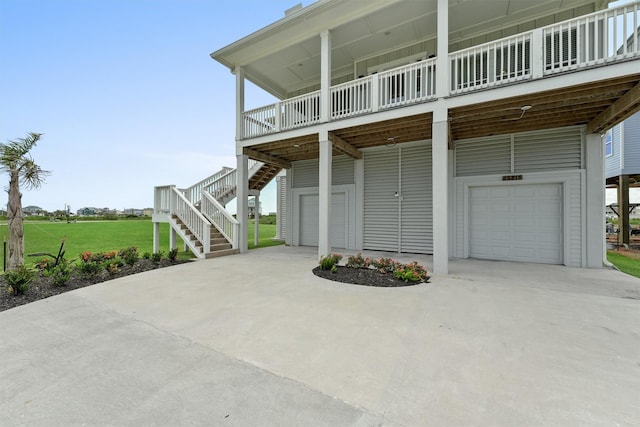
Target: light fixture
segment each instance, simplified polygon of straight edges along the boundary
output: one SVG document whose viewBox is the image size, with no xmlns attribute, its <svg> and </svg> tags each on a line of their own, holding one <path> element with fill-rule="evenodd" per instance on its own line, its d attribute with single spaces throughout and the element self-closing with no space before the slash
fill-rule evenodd
<svg viewBox="0 0 640 427">
<path fill-rule="evenodd" d="M 389 147 L 392 147 L 396 145 L 396 138 L 394 137 L 388 137 L 387 139 L 387 143 L 385 145 Z"/>
<path fill-rule="evenodd" d="M 300 147 L 300 144 L 293 144 L 293 147 L 297 148 Z"/>
</svg>

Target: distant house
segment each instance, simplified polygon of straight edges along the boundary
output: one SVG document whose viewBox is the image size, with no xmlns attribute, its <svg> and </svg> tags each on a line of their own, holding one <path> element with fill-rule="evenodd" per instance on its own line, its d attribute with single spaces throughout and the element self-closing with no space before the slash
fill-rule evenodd
<svg viewBox="0 0 640 427">
<path fill-rule="evenodd" d="M 40 207 L 38 206 L 27 206 L 22 209 L 24 215 L 33 216 L 44 216 L 46 212 Z"/>
<path fill-rule="evenodd" d="M 607 188 L 617 188 L 618 194 L 615 210 L 621 215 L 614 215 L 619 221 L 620 229 L 630 230 L 629 219 L 637 217 L 640 212 L 636 212 L 639 208 L 634 208 L 628 216 L 623 214 L 632 210 L 629 201 L 629 188 L 640 187 L 640 113 L 636 113 L 628 119 L 609 130 L 604 136 L 605 175 Z M 629 232 L 620 234 L 620 243 L 629 243 Z"/>
<path fill-rule="evenodd" d="M 256 199 L 251 197 L 248 201 L 248 212 L 249 218 L 255 218 L 255 213 L 256 209 L 255 205 L 256 203 Z M 260 216 L 262 213 L 262 204 L 263 203 L 259 202 L 259 206 L 258 213 Z"/>
<path fill-rule="evenodd" d="M 126 216 L 142 216 L 143 214 L 143 210 L 141 209 L 130 208 L 128 209 L 124 209 L 123 214 Z"/>
<path fill-rule="evenodd" d="M 97 209 L 93 207 L 83 207 L 85 208 L 78 209 L 76 213 L 79 216 L 95 216 L 97 213 Z"/>
</svg>

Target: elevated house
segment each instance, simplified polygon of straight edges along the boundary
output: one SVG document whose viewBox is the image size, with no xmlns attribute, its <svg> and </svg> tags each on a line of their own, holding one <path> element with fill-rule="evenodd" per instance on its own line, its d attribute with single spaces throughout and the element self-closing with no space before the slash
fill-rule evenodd
<svg viewBox="0 0 640 427">
<path fill-rule="evenodd" d="M 625 231 L 619 234 L 618 239 L 620 244 L 630 244 L 630 228 L 629 218 L 638 216 L 638 205 L 630 203 L 629 194 L 629 188 L 640 187 L 640 113 L 636 113 L 625 121 L 615 126 L 606 133 L 604 137 L 605 169 L 606 186 L 612 188 L 617 188 L 617 203 L 607 208 L 611 210 L 612 216 L 619 218 L 618 228 Z"/>
<path fill-rule="evenodd" d="M 210 247 L 207 232 L 224 230 L 233 249 L 246 252 L 248 237 L 248 197 L 255 195 L 278 173 L 279 206 L 286 206 L 278 225 L 278 235 L 292 245 L 318 246 L 318 256 L 341 249 L 433 254 L 433 271 L 446 275 L 450 257 L 511 260 L 599 268 L 603 264 L 604 178 L 602 133 L 640 109 L 640 51 L 636 41 L 640 23 L 640 1 L 612 9 L 603 0 L 543 0 L 532 2 L 509 0 L 371 0 L 365 1 L 319 0 L 305 7 L 292 8 L 280 20 L 210 54 L 235 74 L 236 102 L 236 140 L 237 168 L 222 174 L 218 180 L 233 175 L 233 185 L 203 183 L 182 191 L 173 187 L 156 187 L 156 221 L 169 220 L 174 230 L 201 223 L 204 246 Z M 277 98 L 278 102 L 248 111 L 244 108 L 246 80 Z M 237 198 L 237 221 L 222 211 L 229 194 Z"/>
</svg>

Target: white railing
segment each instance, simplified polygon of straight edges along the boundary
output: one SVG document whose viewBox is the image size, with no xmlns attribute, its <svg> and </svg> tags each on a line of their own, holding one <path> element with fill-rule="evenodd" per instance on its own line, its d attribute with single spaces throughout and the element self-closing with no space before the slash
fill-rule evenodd
<svg viewBox="0 0 640 427">
<path fill-rule="evenodd" d="M 439 77 L 449 79 L 449 96 L 498 86 L 542 78 L 547 75 L 640 57 L 640 1 L 631 4 L 601 11 L 462 50 L 449 54 L 449 75 Z M 435 99 L 436 74 L 435 57 L 331 87 L 330 94 L 331 111 L 328 120 L 336 120 Z M 250 138 L 299 127 L 311 125 L 320 122 L 320 92 L 318 91 L 243 113 L 244 131 L 242 138 Z"/>
<path fill-rule="evenodd" d="M 280 127 L 276 124 L 276 130 L 287 130 L 314 124 L 320 122 L 320 92 L 317 91 L 306 94 L 285 100 L 280 103 L 281 119 Z"/>
<path fill-rule="evenodd" d="M 210 251 L 211 231 L 211 224 L 181 192 L 172 186 L 171 201 L 172 208 L 171 213 L 176 215 L 186 226 L 202 245 L 202 253 L 205 254 Z"/>
<path fill-rule="evenodd" d="M 243 135 L 245 138 L 249 138 L 276 132 L 276 109 L 279 104 L 273 104 L 243 112 Z"/>
<path fill-rule="evenodd" d="M 156 186 L 154 189 L 154 214 L 170 214 L 172 206 L 171 203 L 171 195 L 175 186 L 167 185 L 169 186 Z"/>
<path fill-rule="evenodd" d="M 224 199 L 231 194 L 235 194 L 237 182 L 237 173 L 236 169 L 234 169 L 229 171 L 224 175 L 220 177 L 214 182 L 203 188 L 203 192 L 206 192 L 212 195 L 215 199 L 220 201 Z"/>
<path fill-rule="evenodd" d="M 332 104 L 331 115 L 331 119 L 338 119 L 353 116 L 360 114 L 372 112 L 372 84 L 373 78 L 370 76 L 353 81 L 334 86 L 330 88 L 331 106 Z"/>
<path fill-rule="evenodd" d="M 639 56 L 640 50 L 638 45 L 640 41 L 640 4 L 636 2 L 630 5 L 604 10 L 543 28 L 543 39 L 545 56 L 544 61 L 544 74 L 552 74 L 566 71 Z"/>
<path fill-rule="evenodd" d="M 204 216 L 209 219 L 216 228 L 228 241 L 232 243 L 232 249 L 238 249 L 239 222 L 229 213 L 226 210 L 213 196 L 204 191 L 201 203 L 201 211 Z"/>
<path fill-rule="evenodd" d="M 218 172 L 210 176 L 187 188 L 182 190 L 182 191 L 185 196 L 190 202 L 194 204 L 200 201 L 202 194 L 203 189 L 207 188 L 211 185 L 227 174 L 231 171 L 233 171 L 233 168 L 228 167 L 224 167 Z"/>
<path fill-rule="evenodd" d="M 531 55 L 532 33 L 525 33 L 476 46 L 453 53 L 449 55 L 451 76 L 451 85 L 450 90 L 452 94 L 456 94 L 531 78 L 531 66 L 532 60 Z"/>
<path fill-rule="evenodd" d="M 385 109 L 404 105 L 413 104 L 435 98 L 436 79 L 435 64 L 435 58 L 413 63 L 409 65 L 400 67 L 382 72 L 376 75 L 378 83 L 379 97 L 375 97 L 375 90 L 376 86 L 374 83 L 374 94 L 373 99 L 377 101 L 377 105 L 379 109 Z"/>
</svg>

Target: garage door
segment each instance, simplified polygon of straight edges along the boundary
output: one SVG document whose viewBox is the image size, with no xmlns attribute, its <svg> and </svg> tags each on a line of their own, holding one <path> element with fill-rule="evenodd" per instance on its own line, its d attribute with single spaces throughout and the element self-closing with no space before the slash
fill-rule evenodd
<svg viewBox="0 0 640 427">
<path fill-rule="evenodd" d="M 560 184 L 545 184 L 543 185 L 519 185 L 476 187 L 470 188 L 470 211 L 469 256 L 475 258 L 555 264 L 563 264 L 563 239 L 562 188 Z"/>
<path fill-rule="evenodd" d="M 306 246 L 318 246 L 319 222 L 319 196 L 315 194 L 300 195 L 300 238 L 299 245 Z M 331 246 L 335 248 L 345 248 L 346 244 L 347 228 L 346 193 L 333 193 L 332 198 L 331 225 Z"/>
</svg>

